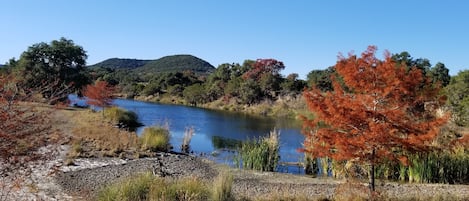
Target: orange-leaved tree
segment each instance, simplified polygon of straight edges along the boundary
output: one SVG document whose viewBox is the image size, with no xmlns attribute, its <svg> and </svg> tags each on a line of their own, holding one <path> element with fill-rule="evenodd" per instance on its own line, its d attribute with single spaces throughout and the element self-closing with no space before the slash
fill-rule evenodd
<svg viewBox="0 0 469 201">
<path fill-rule="evenodd" d="M 439 131 L 439 127 L 446 122 L 447 116 L 435 116 L 435 112 L 431 112 L 426 105 L 438 105 L 442 102 L 438 97 L 438 89 L 431 85 L 431 81 L 425 77 L 419 69 L 403 64 L 397 65 L 386 51 L 384 61 L 375 57 L 377 47 L 371 46 L 359 57 L 349 54 L 347 58 L 340 55 L 335 69 L 340 77 L 332 77 L 333 91 L 324 92 L 315 87 L 305 90 L 304 94 L 308 107 L 317 117 L 313 120 L 304 118 L 304 127 L 303 132 L 305 136 L 304 148 L 302 150 L 314 157 L 328 157 L 340 161 L 351 160 L 363 162 L 371 166 L 370 175 L 370 189 L 374 192 L 374 173 L 375 165 L 386 160 L 400 161 L 406 163 L 405 153 L 426 151 L 431 148 L 429 143 L 435 138 Z"/>
<path fill-rule="evenodd" d="M 87 104 L 99 107 L 106 107 L 112 105 L 112 100 L 114 91 L 114 87 L 110 85 L 105 81 L 96 81 L 94 85 L 87 85 L 83 93 L 88 99 Z"/>
</svg>

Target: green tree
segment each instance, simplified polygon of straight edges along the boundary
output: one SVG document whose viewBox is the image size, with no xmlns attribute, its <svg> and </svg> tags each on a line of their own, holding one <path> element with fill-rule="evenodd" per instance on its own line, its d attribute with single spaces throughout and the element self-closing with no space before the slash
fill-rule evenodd
<svg viewBox="0 0 469 201">
<path fill-rule="evenodd" d="M 323 70 L 314 70 L 307 74 L 307 82 L 310 88 L 311 87 L 318 87 L 321 91 L 325 92 L 326 91 L 332 91 L 333 89 L 332 83 L 331 76 L 337 74 L 335 73 L 335 69 L 333 66 Z"/>
<path fill-rule="evenodd" d="M 438 62 L 435 66 L 430 69 L 433 81 L 433 83 L 440 83 L 443 87 L 447 86 L 450 82 L 451 78 L 449 74 L 449 69 L 445 67 L 446 66 L 442 63 Z"/>
<path fill-rule="evenodd" d="M 469 126 L 469 70 L 465 70 L 460 72 L 455 76 L 451 80 L 449 85 L 444 89 L 448 99 L 447 103 L 452 108 L 453 114 L 455 118 L 455 122 L 460 126 Z"/>
<path fill-rule="evenodd" d="M 85 51 L 81 46 L 75 45 L 72 40 L 62 38 L 59 40 L 54 40 L 49 44 L 43 42 L 30 46 L 21 56 L 15 68 L 21 79 L 21 86 L 25 89 L 38 89 L 44 98 L 51 104 L 66 100 L 68 94 L 78 92 L 85 86 L 90 83 L 88 77 L 85 73 L 85 68 L 87 56 Z"/>
<path fill-rule="evenodd" d="M 194 105 L 195 106 L 200 103 L 204 103 L 205 101 L 205 96 L 204 98 L 205 91 L 203 85 L 199 84 L 196 84 L 189 86 L 184 89 L 183 94 L 184 98 L 190 105 Z"/>
</svg>

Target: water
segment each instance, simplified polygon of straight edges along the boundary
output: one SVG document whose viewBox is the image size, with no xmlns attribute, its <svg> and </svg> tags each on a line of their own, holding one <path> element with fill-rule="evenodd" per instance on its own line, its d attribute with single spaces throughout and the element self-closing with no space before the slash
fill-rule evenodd
<svg viewBox="0 0 469 201">
<path fill-rule="evenodd" d="M 190 145 L 191 149 L 197 154 L 201 154 L 208 155 L 217 162 L 232 164 L 233 152 L 228 150 L 238 143 L 248 139 L 252 139 L 264 136 L 268 136 L 269 132 L 275 128 L 280 131 L 280 162 L 297 162 L 303 160 L 303 154 L 296 151 L 301 145 L 304 138 L 300 131 L 301 124 L 290 119 L 281 119 L 258 117 L 237 113 L 211 110 L 193 107 L 153 103 L 124 99 L 115 99 L 114 104 L 122 108 L 133 111 L 138 114 L 139 121 L 145 125 L 137 129 L 137 134 L 141 133 L 145 127 L 155 125 L 162 125 L 169 124 L 169 129 L 171 134 L 171 138 L 170 142 L 173 146 L 175 151 L 179 151 L 182 142 L 185 129 L 191 127 L 195 129 L 195 134 L 192 138 Z M 279 171 L 285 172 L 302 173 L 302 168 L 289 166 L 284 167 L 279 167 Z M 218 153 L 216 157 L 210 156 L 214 152 Z"/>
</svg>

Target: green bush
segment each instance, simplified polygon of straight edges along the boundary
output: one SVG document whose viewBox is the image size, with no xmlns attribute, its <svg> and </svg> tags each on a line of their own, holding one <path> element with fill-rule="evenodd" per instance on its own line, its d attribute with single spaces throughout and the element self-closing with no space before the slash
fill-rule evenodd
<svg viewBox="0 0 469 201">
<path fill-rule="evenodd" d="M 242 143 L 241 148 L 239 149 L 237 157 L 235 158 L 235 162 L 240 168 L 256 170 L 263 171 L 275 171 L 278 164 L 279 158 L 279 133 L 275 130 L 271 131 L 269 137 L 262 138 L 255 140 L 251 140 Z"/>
<path fill-rule="evenodd" d="M 138 127 L 143 125 L 138 121 L 138 116 L 135 112 L 116 107 L 112 107 L 104 110 L 104 116 L 114 124 L 119 125 L 117 126 L 127 128 L 133 131 Z"/>
<path fill-rule="evenodd" d="M 141 136 L 141 147 L 143 150 L 158 151 L 168 151 L 170 136 L 170 134 L 168 130 L 164 128 L 158 127 L 149 127 L 145 128 Z"/>
</svg>

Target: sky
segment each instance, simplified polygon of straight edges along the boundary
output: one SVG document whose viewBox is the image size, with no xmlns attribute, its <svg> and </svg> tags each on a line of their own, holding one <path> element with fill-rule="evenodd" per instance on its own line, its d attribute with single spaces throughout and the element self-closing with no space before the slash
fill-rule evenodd
<svg viewBox="0 0 469 201">
<path fill-rule="evenodd" d="M 31 45 L 42 42 L 49 42 L 64 37 L 83 47 L 87 51 L 88 57 L 87 64 L 94 64 L 109 58 L 157 59 L 165 56 L 179 54 L 190 54 L 205 60 L 215 66 L 225 63 L 241 63 L 247 59 L 272 58 L 283 62 L 286 67 L 282 74 L 298 73 L 302 79 L 312 70 L 324 69 L 335 64 L 339 53 L 346 55 L 351 52 L 359 55 L 370 45 L 377 45 L 380 57 L 386 49 L 392 53 L 409 52 L 413 58 L 428 58 L 433 66 L 438 62 L 444 63 L 452 75 L 469 68 L 469 1 L 463 0 L 395 0 L 391 1 L 363 0 L 231 0 L 84 0 L 75 1 L 56 0 L 0 0 L 0 64 L 4 64 L 12 57 L 18 58 Z"/>
</svg>

